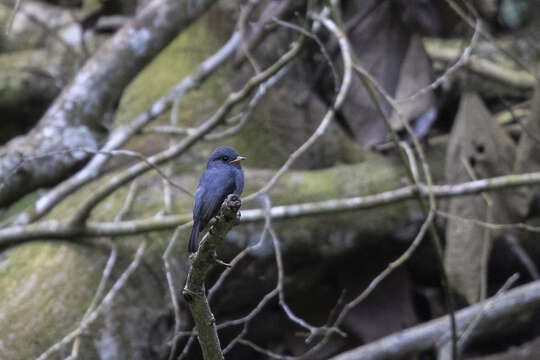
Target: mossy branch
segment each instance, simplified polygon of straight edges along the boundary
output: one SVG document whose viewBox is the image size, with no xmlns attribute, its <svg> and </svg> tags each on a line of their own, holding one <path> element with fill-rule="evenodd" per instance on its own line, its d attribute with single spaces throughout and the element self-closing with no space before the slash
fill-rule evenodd
<svg viewBox="0 0 540 360">
<path fill-rule="evenodd" d="M 215 253 L 216 247 L 219 241 L 224 238 L 231 228 L 239 224 L 239 210 L 242 202 L 238 196 L 231 194 L 226 198 L 221 207 L 220 214 L 216 217 L 216 221 L 211 227 L 209 232 L 202 240 L 198 250 L 195 254 L 188 275 L 183 294 L 188 304 L 197 328 L 199 341 L 203 354 L 204 360 L 224 360 L 218 336 L 214 317 L 209 306 L 206 294 L 204 283 L 208 272 L 216 262 Z"/>
</svg>

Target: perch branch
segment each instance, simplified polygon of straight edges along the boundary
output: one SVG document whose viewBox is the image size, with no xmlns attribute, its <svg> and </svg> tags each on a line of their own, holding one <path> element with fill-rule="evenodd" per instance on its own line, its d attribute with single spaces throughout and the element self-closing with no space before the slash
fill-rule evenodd
<svg viewBox="0 0 540 360">
<path fill-rule="evenodd" d="M 232 227 L 239 223 L 238 214 L 241 204 L 240 199 L 235 195 L 229 195 L 222 204 L 220 212 L 207 235 L 202 240 L 198 250 L 195 254 L 193 261 L 188 274 L 186 283 L 183 293 L 185 299 L 188 304 L 197 328 L 199 341 L 202 351 L 204 360 L 211 360 L 224 359 L 218 336 L 214 317 L 211 312 L 205 292 L 205 281 L 207 273 L 215 263 L 215 250 L 218 242 L 222 240 Z"/>
</svg>

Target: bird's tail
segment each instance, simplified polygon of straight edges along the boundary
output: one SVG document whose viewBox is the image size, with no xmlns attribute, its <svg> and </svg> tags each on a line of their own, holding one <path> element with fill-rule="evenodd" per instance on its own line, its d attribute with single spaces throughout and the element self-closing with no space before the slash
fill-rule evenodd
<svg viewBox="0 0 540 360">
<path fill-rule="evenodd" d="M 195 221 L 193 226 L 191 234 L 189 238 L 188 246 L 188 250 L 190 253 L 194 253 L 197 251 L 198 247 L 198 240 L 200 228 L 199 221 Z"/>
</svg>

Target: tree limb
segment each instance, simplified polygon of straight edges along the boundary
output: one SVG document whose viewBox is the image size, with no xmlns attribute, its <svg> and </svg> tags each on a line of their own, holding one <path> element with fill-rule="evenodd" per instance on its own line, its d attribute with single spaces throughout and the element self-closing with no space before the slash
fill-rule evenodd
<svg viewBox="0 0 540 360">
<path fill-rule="evenodd" d="M 276 206 L 269 209 L 272 219 L 287 219 L 308 216 L 320 215 L 374 208 L 380 206 L 393 204 L 397 202 L 415 198 L 418 192 L 424 197 L 428 197 L 431 193 L 436 198 L 443 198 L 459 196 L 465 196 L 485 191 L 501 190 L 514 187 L 540 184 L 540 172 L 503 176 L 472 181 L 454 185 L 432 185 L 428 191 L 427 186 L 421 183 L 417 186 L 411 185 L 371 195 L 289 205 Z M 0 230 L 0 246 L 8 246 L 32 240 L 43 239 L 59 239 L 72 240 L 83 237 L 123 236 L 170 229 L 191 222 L 191 213 L 171 216 L 116 222 L 88 222 L 85 226 L 53 220 L 43 221 L 35 224 L 11 226 Z M 242 223 L 263 221 L 265 217 L 265 212 L 262 208 L 243 211 Z"/>
<path fill-rule="evenodd" d="M 218 241 L 222 240 L 231 228 L 239 223 L 238 214 L 241 204 L 241 202 L 237 195 L 232 194 L 226 198 L 221 207 L 220 213 L 215 222 L 208 233 L 202 241 L 196 254 L 189 272 L 183 294 L 188 304 L 197 328 L 199 340 L 205 360 L 224 360 L 219 340 L 215 323 L 215 318 L 211 312 L 205 292 L 205 287 L 204 283 L 208 272 L 215 263 L 215 252 Z"/>
<path fill-rule="evenodd" d="M 433 347 L 448 331 L 448 315 L 405 330 L 333 357 L 331 360 L 366 360 L 389 359 L 397 358 L 409 353 L 424 351 Z M 468 307 L 455 313 L 458 330 L 463 331 L 481 312 L 485 311 L 481 326 L 487 327 L 503 320 L 535 310 L 540 304 L 540 280 L 514 289 L 505 294 Z"/>
<path fill-rule="evenodd" d="M 184 1 L 171 0 L 165 1 L 155 0 L 142 10 L 134 20 L 129 22 L 103 46 L 94 55 L 77 74 L 71 83 L 56 100 L 33 130 L 26 136 L 14 139 L 7 144 L 2 152 L 4 156 L 0 160 L 0 206 L 8 205 L 23 195 L 35 189 L 52 185 L 67 177 L 83 162 L 87 160 L 89 154 L 78 152 L 57 152 L 75 147 L 89 147 L 97 150 L 103 139 L 105 131 L 104 116 L 114 105 L 124 89 L 136 74 L 180 32 L 205 11 L 216 0 Z M 21 158 L 52 152 L 57 154 L 37 161 L 26 161 L 20 165 Z"/>
</svg>

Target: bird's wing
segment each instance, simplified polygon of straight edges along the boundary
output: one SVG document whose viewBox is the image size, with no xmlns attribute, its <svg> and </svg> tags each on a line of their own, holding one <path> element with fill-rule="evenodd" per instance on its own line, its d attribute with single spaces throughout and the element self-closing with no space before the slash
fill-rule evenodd
<svg viewBox="0 0 540 360">
<path fill-rule="evenodd" d="M 202 205 L 205 192 L 205 188 L 202 184 L 202 181 L 198 186 L 196 190 L 194 198 L 193 215 L 194 219 L 196 218 L 200 218 L 201 207 Z"/>
<path fill-rule="evenodd" d="M 234 177 L 229 174 L 221 172 L 207 170 L 203 175 L 201 182 L 197 191 L 201 188 L 200 195 L 200 201 L 197 201 L 198 194 L 196 193 L 196 204 L 198 203 L 197 213 L 201 221 L 201 227 L 204 227 L 213 216 L 217 215 L 223 202 L 228 195 L 234 192 L 235 188 L 235 184 Z"/>
</svg>

